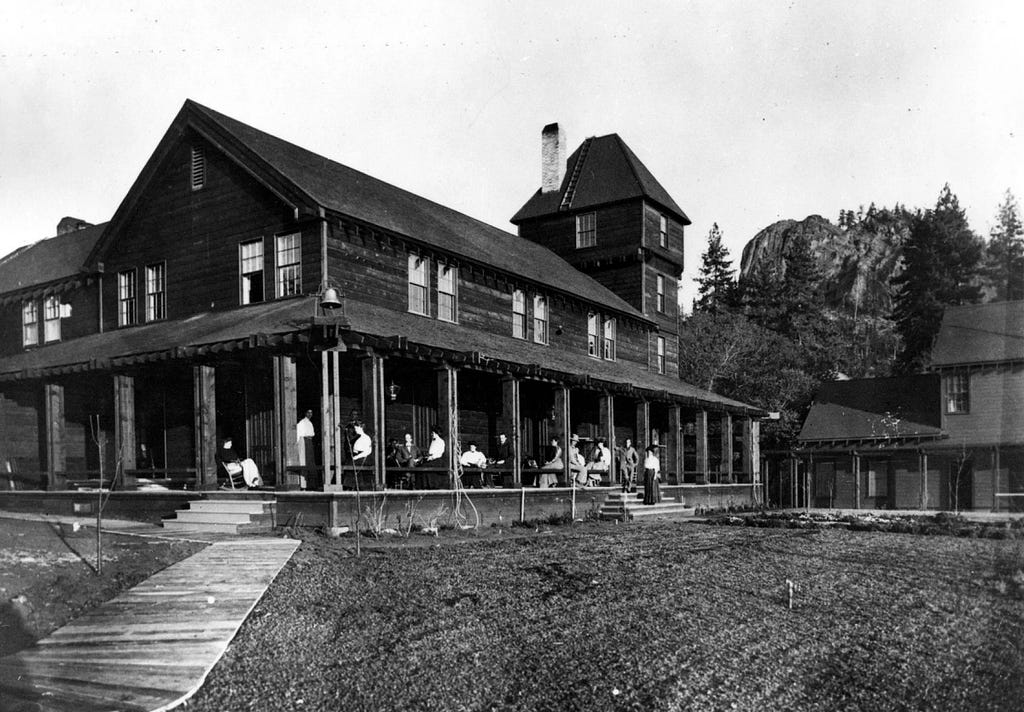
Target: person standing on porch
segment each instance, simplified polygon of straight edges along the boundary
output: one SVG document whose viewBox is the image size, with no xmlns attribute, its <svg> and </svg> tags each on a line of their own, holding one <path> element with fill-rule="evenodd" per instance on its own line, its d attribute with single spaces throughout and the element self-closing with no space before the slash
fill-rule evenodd
<svg viewBox="0 0 1024 712">
<path fill-rule="evenodd" d="M 296 436 L 298 455 L 298 464 L 300 468 L 300 488 L 305 489 L 318 489 L 315 467 L 315 447 L 314 443 L 315 429 L 311 420 L 313 413 L 312 409 L 306 409 L 304 417 L 296 424 Z"/>
<path fill-rule="evenodd" d="M 657 450 L 655 446 L 648 446 L 645 451 L 644 468 L 644 493 L 643 504 L 648 505 L 656 504 L 661 501 L 660 490 L 660 460 L 657 454 Z"/>
<path fill-rule="evenodd" d="M 637 469 L 639 462 L 639 455 L 630 438 L 626 438 L 622 447 L 618 449 L 619 461 L 619 469 L 622 480 L 622 492 L 636 492 L 636 479 Z"/>
</svg>

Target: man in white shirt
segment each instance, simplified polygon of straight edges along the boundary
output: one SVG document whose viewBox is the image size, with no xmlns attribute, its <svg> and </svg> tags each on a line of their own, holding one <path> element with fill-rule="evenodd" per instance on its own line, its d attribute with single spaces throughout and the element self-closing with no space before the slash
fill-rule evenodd
<svg viewBox="0 0 1024 712">
<path fill-rule="evenodd" d="M 299 467 L 302 468 L 300 476 L 300 488 L 318 489 L 316 480 L 315 461 L 315 449 L 314 445 L 315 429 L 311 420 L 313 413 L 312 409 L 306 409 L 304 417 L 296 424 L 297 458 Z"/>
</svg>

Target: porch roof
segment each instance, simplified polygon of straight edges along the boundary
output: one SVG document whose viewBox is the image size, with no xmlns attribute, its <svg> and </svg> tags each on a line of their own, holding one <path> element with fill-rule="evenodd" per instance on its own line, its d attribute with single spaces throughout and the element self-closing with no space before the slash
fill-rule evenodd
<svg viewBox="0 0 1024 712">
<path fill-rule="evenodd" d="M 304 298 L 253 305 L 227 311 L 207 312 L 179 320 L 159 322 L 99 333 L 47 345 L 20 353 L 0 358 L 0 380 L 10 380 L 116 367 L 171 358 L 182 358 L 252 346 L 286 342 L 295 338 L 298 332 L 311 326 L 313 313 L 311 302 Z"/>
<path fill-rule="evenodd" d="M 333 320 L 346 344 L 436 360 L 444 359 L 480 367 L 492 364 L 498 370 L 569 381 L 576 384 L 641 389 L 655 398 L 679 401 L 757 416 L 763 414 L 762 410 L 697 388 L 671 376 L 654 374 L 636 365 L 589 358 L 583 353 L 547 346 L 348 299 L 345 303 L 344 315 Z M 227 311 L 207 312 L 176 321 L 160 322 L 95 334 L 0 358 L 0 381 L 45 377 L 91 370 L 109 369 L 173 358 L 201 357 L 246 348 L 280 345 L 310 339 L 314 330 L 321 328 L 309 297 L 270 302 Z"/>
</svg>

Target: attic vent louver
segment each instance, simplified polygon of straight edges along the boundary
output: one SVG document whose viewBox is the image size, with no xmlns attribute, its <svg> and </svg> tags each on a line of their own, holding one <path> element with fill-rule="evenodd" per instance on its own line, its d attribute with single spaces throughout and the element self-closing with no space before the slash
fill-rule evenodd
<svg viewBox="0 0 1024 712">
<path fill-rule="evenodd" d="M 196 190 L 201 189 L 205 184 L 206 173 L 205 152 L 203 146 L 193 146 L 191 150 L 191 189 Z"/>
</svg>

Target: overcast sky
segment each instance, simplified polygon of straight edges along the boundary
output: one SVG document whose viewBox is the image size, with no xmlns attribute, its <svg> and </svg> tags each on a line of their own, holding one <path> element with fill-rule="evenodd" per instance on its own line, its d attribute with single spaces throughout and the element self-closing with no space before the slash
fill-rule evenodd
<svg viewBox="0 0 1024 712">
<path fill-rule="evenodd" d="M 27 2 L 5 7 L 0 45 L 0 254 L 53 234 L 58 220 L 67 214 L 97 223 L 109 219 L 186 98 L 502 228 L 540 184 L 540 130 L 545 123 L 560 122 L 573 149 L 584 137 L 618 132 L 694 222 L 687 232 L 686 293 L 713 221 L 719 223 L 737 267 L 743 245 L 760 229 L 779 219 L 819 214 L 835 221 L 839 210 L 865 204 L 931 207 L 945 181 L 957 193 L 975 231 L 986 236 L 1007 187 L 1024 200 L 1024 13 L 1017 2 L 942 1 L 914 2 L 405 2 L 176 2 Z"/>
</svg>

